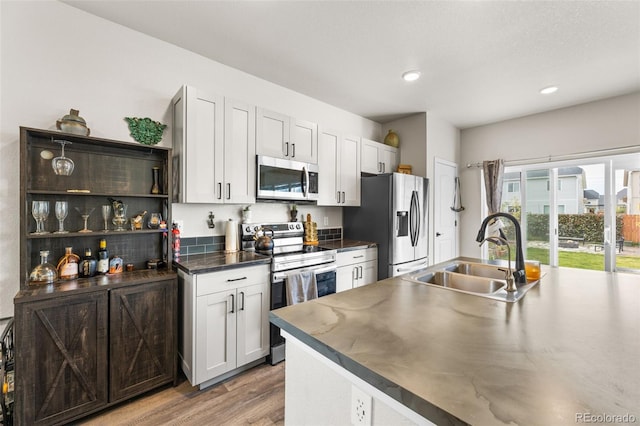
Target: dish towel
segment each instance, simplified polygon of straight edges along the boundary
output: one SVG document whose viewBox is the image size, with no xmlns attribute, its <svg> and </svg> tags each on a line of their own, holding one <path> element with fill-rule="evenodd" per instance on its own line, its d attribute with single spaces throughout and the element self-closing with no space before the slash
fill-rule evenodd
<svg viewBox="0 0 640 426">
<path fill-rule="evenodd" d="M 318 298 L 317 285 L 314 271 L 305 271 L 301 272 L 293 272 L 286 275 L 286 287 L 287 305 L 292 305 L 314 299 Z"/>
</svg>

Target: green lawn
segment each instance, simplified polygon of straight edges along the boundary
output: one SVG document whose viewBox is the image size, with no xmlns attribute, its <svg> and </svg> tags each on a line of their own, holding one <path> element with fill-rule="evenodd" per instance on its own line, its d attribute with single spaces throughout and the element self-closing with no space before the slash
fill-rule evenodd
<svg viewBox="0 0 640 426">
<path fill-rule="evenodd" d="M 604 255 L 589 253 L 564 251 L 560 250 L 558 255 L 559 259 L 559 265 L 562 266 L 595 270 L 604 270 Z M 541 248 L 526 248 L 525 259 L 538 260 L 542 263 L 549 264 L 549 250 Z M 621 268 L 640 269 L 640 257 L 634 256 L 617 255 L 616 258 L 616 266 Z"/>
</svg>

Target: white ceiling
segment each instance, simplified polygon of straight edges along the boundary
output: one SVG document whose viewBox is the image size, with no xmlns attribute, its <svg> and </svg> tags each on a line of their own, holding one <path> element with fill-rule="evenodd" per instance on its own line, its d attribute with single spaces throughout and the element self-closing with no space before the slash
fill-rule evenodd
<svg viewBox="0 0 640 426">
<path fill-rule="evenodd" d="M 197 53 L 232 67 L 381 123 L 412 113 L 430 111 L 461 128 L 469 127 L 554 109 L 640 90 L 640 1 L 245 1 L 142 1 L 66 0 L 65 3 Z M 403 82 L 400 74 L 409 69 L 420 69 L 423 78 L 413 83 Z M 540 96 L 539 89 L 550 85 L 560 86 L 554 95 Z"/>
</svg>

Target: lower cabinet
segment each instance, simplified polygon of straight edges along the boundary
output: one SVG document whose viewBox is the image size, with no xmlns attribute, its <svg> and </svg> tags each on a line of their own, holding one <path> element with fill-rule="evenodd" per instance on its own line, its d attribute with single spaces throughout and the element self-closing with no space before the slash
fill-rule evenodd
<svg viewBox="0 0 640 426">
<path fill-rule="evenodd" d="M 176 382 L 176 278 L 173 279 L 112 289 L 97 290 L 84 293 L 63 295 L 31 302 L 25 301 L 15 304 L 16 376 L 16 424 L 33 425 L 63 424 L 82 417 L 130 397 L 170 382 Z"/>
<path fill-rule="evenodd" d="M 377 246 L 372 248 L 353 250 L 337 253 L 337 274 L 336 291 L 338 292 L 377 282 Z"/>
<path fill-rule="evenodd" d="M 193 274 L 179 273 L 181 300 L 183 306 L 182 333 L 179 349 L 182 367 L 191 384 L 205 387 L 228 376 L 224 376 L 265 357 L 269 350 L 269 296 L 270 292 L 269 265 L 259 265 L 201 274 Z"/>
</svg>

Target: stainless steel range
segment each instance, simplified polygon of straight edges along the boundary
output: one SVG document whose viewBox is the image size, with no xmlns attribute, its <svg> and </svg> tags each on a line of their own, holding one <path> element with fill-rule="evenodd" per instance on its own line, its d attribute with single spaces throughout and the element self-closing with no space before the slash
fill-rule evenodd
<svg viewBox="0 0 640 426">
<path fill-rule="evenodd" d="M 271 285 L 270 310 L 277 309 L 287 305 L 286 290 L 286 279 L 289 274 L 308 271 L 313 271 L 315 275 L 319 297 L 334 293 L 336 289 L 336 250 L 325 249 L 318 246 L 304 245 L 304 230 L 302 222 L 285 222 L 287 223 L 249 224 L 241 224 L 241 231 L 242 249 L 246 251 L 255 251 L 272 257 L 271 270 Z M 280 334 L 280 329 L 271 324 L 270 337 L 270 364 L 275 364 L 283 360 L 285 355 L 285 340 Z M 261 234 L 264 229 L 273 230 L 273 250 L 267 251 L 255 250 L 254 237 Z"/>
</svg>

